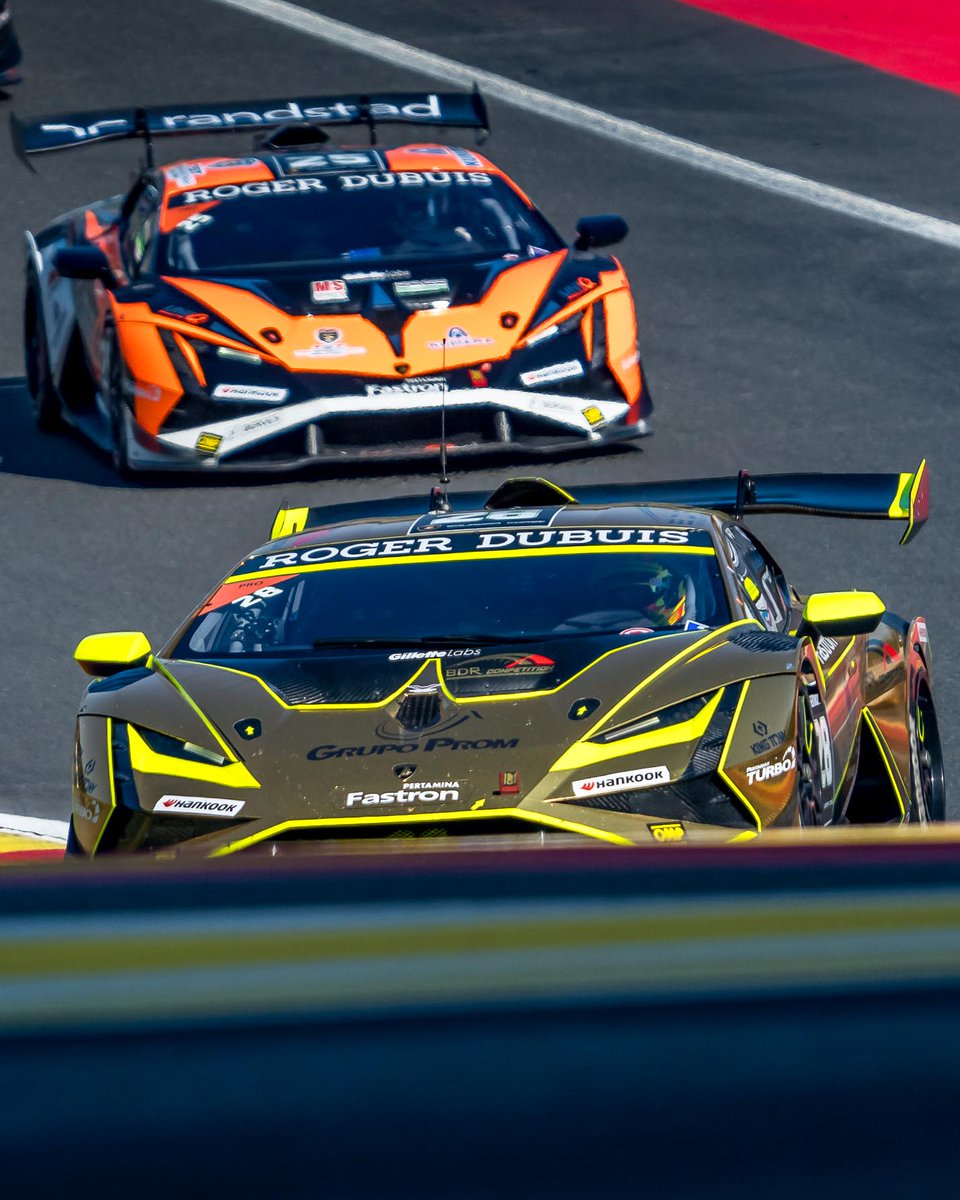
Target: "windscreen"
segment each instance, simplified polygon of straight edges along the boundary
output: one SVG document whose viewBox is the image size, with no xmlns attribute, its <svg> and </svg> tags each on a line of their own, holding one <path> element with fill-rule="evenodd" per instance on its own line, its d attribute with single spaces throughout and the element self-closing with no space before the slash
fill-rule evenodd
<svg viewBox="0 0 960 1200">
<path fill-rule="evenodd" d="M 730 619 L 714 550 L 699 545 L 668 550 L 653 546 L 591 547 L 578 552 L 560 548 L 530 551 L 504 551 L 465 557 L 444 553 L 346 562 L 341 559 L 313 565 L 270 564 L 274 569 L 231 576 L 195 615 L 173 652 L 177 658 L 221 658 L 236 655 L 317 654 L 340 647 L 476 644 L 587 636 L 643 636 L 718 625 Z M 360 543 L 363 548 L 392 543 Z"/>
<path fill-rule="evenodd" d="M 171 198 L 163 227 L 172 230 L 163 240 L 160 269 L 179 274 L 243 271 L 257 268 L 325 264 L 363 268 L 413 259 L 529 257 L 563 248 L 550 226 L 501 179 L 480 171 L 407 171 L 289 178 L 193 189 Z"/>
</svg>

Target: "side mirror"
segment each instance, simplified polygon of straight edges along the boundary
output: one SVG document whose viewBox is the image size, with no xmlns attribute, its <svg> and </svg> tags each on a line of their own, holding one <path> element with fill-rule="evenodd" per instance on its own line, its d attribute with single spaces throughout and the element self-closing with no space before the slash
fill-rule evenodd
<svg viewBox="0 0 960 1200">
<path fill-rule="evenodd" d="M 885 605 L 874 592 L 849 592 L 814 593 L 807 599 L 797 636 L 828 636 L 837 638 L 870 633 L 876 629 L 885 611 Z"/>
<path fill-rule="evenodd" d="M 143 632 L 119 632 L 88 635 L 80 642 L 74 653 L 75 660 L 87 674 L 98 677 L 108 676 L 123 670 L 145 665 L 151 654 L 151 647 Z"/>
<path fill-rule="evenodd" d="M 82 280 L 99 280 L 108 290 L 114 290 L 117 285 L 117 280 L 104 252 L 96 246 L 62 247 L 54 256 L 53 267 L 63 278 Z"/>
<path fill-rule="evenodd" d="M 626 221 L 616 213 L 582 217 L 578 222 L 576 227 L 577 237 L 574 243 L 574 249 L 583 251 L 593 248 L 600 248 L 618 243 L 626 237 L 629 230 Z"/>
</svg>

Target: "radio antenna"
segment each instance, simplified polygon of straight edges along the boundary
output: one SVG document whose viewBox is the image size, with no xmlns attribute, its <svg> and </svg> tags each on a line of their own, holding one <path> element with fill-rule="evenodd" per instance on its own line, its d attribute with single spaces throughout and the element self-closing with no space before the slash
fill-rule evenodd
<svg viewBox="0 0 960 1200">
<path fill-rule="evenodd" d="M 450 481 L 447 474 L 446 433 L 445 421 L 446 413 L 447 380 L 446 373 L 446 352 L 447 340 L 446 335 L 441 342 L 442 353 L 441 382 L 440 458 L 440 474 L 439 485 L 431 490 L 430 502 L 431 512 L 448 512 L 450 507 L 447 489 Z"/>
</svg>

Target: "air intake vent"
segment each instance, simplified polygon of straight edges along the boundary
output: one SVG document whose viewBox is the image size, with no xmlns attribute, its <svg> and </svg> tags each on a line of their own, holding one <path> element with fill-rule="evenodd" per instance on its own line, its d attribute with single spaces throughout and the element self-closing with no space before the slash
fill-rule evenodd
<svg viewBox="0 0 960 1200">
<path fill-rule="evenodd" d="M 397 713 L 397 720 L 403 728 L 411 732 L 422 732 L 438 724 L 441 718 L 441 708 L 440 695 L 438 691 L 428 692 L 408 692 L 401 701 Z"/>
</svg>

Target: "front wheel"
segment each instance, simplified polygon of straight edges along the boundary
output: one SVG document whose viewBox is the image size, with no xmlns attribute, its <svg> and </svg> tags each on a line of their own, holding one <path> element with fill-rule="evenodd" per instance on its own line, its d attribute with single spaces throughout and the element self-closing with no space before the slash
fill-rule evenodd
<svg viewBox="0 0 960 1200">
<path fill-rule="evenodd" d="M 915 682 L 908 720 L 909 728 L 911 791 L 911 818 L 922 823 L 929 821 L 944 821 L 946 817 L 946 801 L 944 769 L 938 722 L 926 672 L 919 672 Z"/>
<path fill-rule="evenodd" d="M 130 457 L 129 409 L 125 403 L 123 393 L 123 363 L 115 334 L 109 332 L 104 339 L 102 360 L 110 427 L 111 441 L 111 458 L 118 475 L 127 480 L 133 473 Z"/>
<path fill-rule="evenodd" d="M 834 794 L 834 761 L 832 740 L 821 695 L 817 683 L 811 679 L 805 679 L 798 694 L 797 723 L 797 766 L 799 822 L 801 826 L 818 826 L 829 822 L 832 815 Z"/>
<path fill-rule="evenodd" d="M 34 416 L 38 428 L 45 432 L 59 431 L 63 424 L 61 404 L 54 385 L 43 313 L 36 282 L 32 279 L 27 289 L 24 311 L 24 330 L 25 366 L 28 390 L 31 397 Z"/>
</svg>

